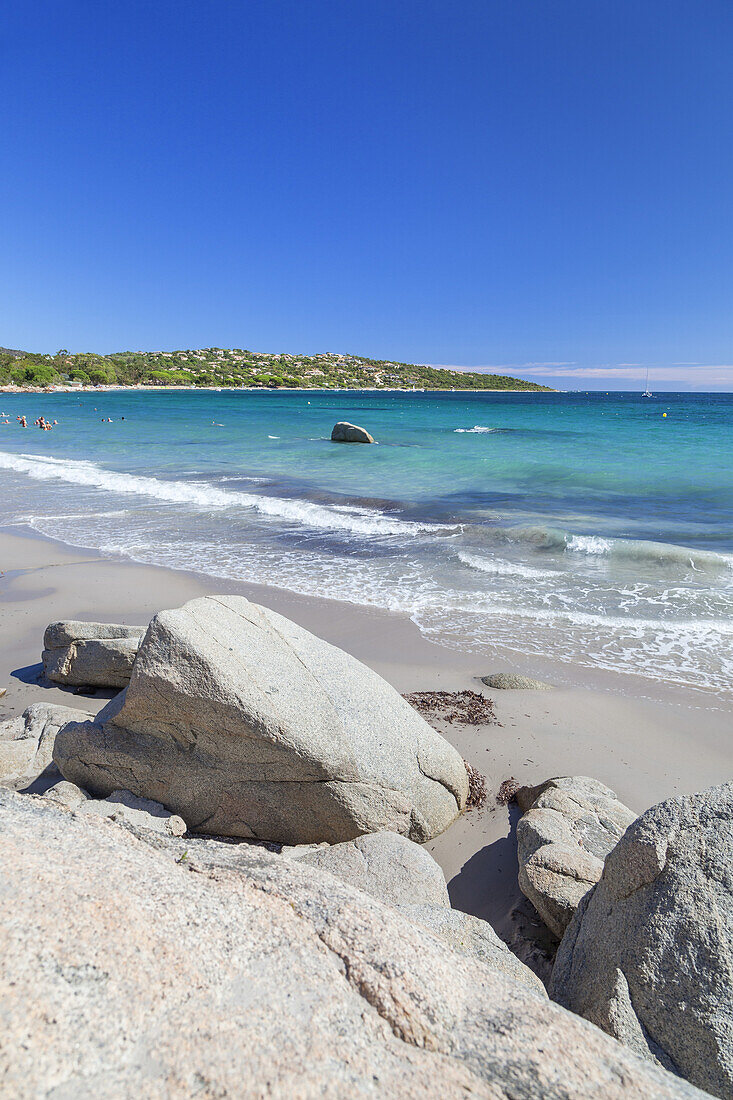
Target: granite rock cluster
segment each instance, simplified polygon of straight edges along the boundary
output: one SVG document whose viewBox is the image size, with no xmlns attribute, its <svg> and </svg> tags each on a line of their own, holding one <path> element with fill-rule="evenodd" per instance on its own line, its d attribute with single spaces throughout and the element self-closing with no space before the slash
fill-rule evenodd
<svg viewBox="0 0 733 1100">
<path fill-rule="evenodd" d="M 53 623 L 46 633 L 44 663 L 64 676 L 123 676 L 123 653 L 130 655 L 124 689 L 95 717 L 67 707 L 35 704 L 0 728 L 0 937 L 4 953 L 0 990 L 5 1022 L 0 1043 L 0 1080 L 10 1096 L 222 1097 L 226 1095 L 464 1097 L 539 1100 L 644 1100 L 733 1094 L 733 872 L 733 784 L 660 804 L 638 818 L 605 785 L 587 777 L 560 777 L 517 790 L 519 884 L 559 943 L 549 991 L 483 920 L 452 909 L 443 872 L 421 844 L 449 827 L 467 806 L 468 778 L 462 757 L 406 701 L 367 667 L 287 620 L 240 597 L 217 595 L 157 615 L 144 633 L 122 635 L 110 624 Z"/>
</svg>

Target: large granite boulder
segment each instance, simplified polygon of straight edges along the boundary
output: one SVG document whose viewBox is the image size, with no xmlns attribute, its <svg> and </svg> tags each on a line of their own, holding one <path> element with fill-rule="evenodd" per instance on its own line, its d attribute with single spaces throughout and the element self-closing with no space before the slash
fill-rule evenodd
<svg viewBox="0 0 733 1100">
<path fill-rule="evenodd" d="M 670 799 L 645 812 L 627 831 L 606 860 L 603 874 L 595 889 L 584 898 L 560 945 L 551 982 L 551 995 L 562 1004 L 590 1020 L 641 1055 L 663 1064 L 715 1096 L 733 1097 L 733 784 L 729 783 L 692 796 Z"/>
<path fill-rule="evenodd" d="M 468 791 L 468 777 L 461 756 L 384 680 L 353 658 L 286 619 L 239 596 L 210 596 L 191 601 L 180 609 L 162 612 L 152 620 L 136 659 L 129 687 L 90 723 L 67 725 L 56 743 L 54 758 L 65 778 L 102 798 L 118 787 L 159 802 L 183 818 L 189 829 L 214 834 L 258 838 L 289 844 L 342 841 L 385 828 L 423 842 L 441 832 L 463 811 Z"/>
<path fill-rule="evenodd" d="M 364 428 L 349 422 L 337 422 L 332 429 L 331 440 L 335 442 L 348 443 L 365 443 L 370 444 L 376 442 L 370 433 Z"/>
<path fill-rule="evenodd" d="M 448 942 L 453 949 L 464 956 L 480 959 L 494 968 L 531 987 L 544 996 L 547 992 L 540 979 L 513 954 L 488 923 L 478 918 L 450 908 L 450 901 L 442 869 L 426 849 L 395 833 L 383 831 L 359 837 L 352 841 L 302 852 L 298 849 L 284 850 L 285 855 L 327 872 L 383 902 L 398 907 L 403 914 Z"/>
<path fill-rule="evenodd" d="M 289 854 L 305 863 L 331 873 L 340 879 L 391 905 L 423 904 L 451 907 L 443 871 L 427 850 L 405 837 L 393 832 L 381 831 L 359 837 L 354 840 L 324 847 L 299 855 L 297 849 Z"/>
<path fill-rule="evenodd" d="M 158 1100 L 196 1096 L 206 1100 L 227 1096 L 322 1097 L 488 1098 L 495 1100 L 660 1100 L 702 1097 L 696 1090 L 630 1052 L 597 1029 L 475 958 L 467 959 L 396 910 L 322 872 L 252 845 L 138 834 L 107 820 L 58 808 L 47 801 L 0 790 L 0 832 L 4 873 L 0 877 L 0 941 L 3 945 L 0 997 L 3 1009 L 0 1073 L 5 1094 L 18 1098 L 146 1096 Z"/>
<path fill-rule="evenodd" d="M 85 722 L 91 717 L 87 712 L 56 704 L 35 703 L 26 708 L 22 715 L 0 724 L 0 782 L 10 786 L 33 782 L 51 766 L 54 741 L 60 728 L 68 722 Z"/>
<path fill-rule="evenodd" d="M 519 788 L 515 796 L 520 808 L 526 811 L 517 826 L 519 886 L 556 937 L 561 938 L 581 900 L 602 875 L 604 859 L 637 816 L 618 800 L 614 792 L 596 780 L 581 776 L 554 778 L 536 787 Z"/>
<path fill-rule="evenodd" d="M 129 681 L 134 660 L 145 628 L 125 625 L 75 621 L 63 621 L 50 624 L 44 634 L 43 666 L 46 678 L 61 684 L 75 686 L 124 688 Z"/>
</svg>

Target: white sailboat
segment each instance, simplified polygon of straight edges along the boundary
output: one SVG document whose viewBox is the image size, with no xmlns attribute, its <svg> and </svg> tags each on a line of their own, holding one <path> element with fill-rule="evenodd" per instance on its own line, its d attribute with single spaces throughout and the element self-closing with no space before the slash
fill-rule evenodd
<svg viewBox="0 0 733 1100">
<path fill-rule="evenodd" d="M 645 390 L 641 396 L 648 398 L 652 398 L 654 395 L 650 392 L 649 387 L 649 370 L 647 367 L 646 376 L 645 386 Z"/>
</svg>

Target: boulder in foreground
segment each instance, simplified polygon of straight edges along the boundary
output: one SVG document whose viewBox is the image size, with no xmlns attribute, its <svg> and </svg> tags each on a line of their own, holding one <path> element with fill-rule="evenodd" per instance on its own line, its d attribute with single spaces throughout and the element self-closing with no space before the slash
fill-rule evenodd
<svg viewBox="0 0 733 1100">
<path fill-rule="evenodd" d="M 152 620 L 138 654 L 128 689 L 102 710 L 93 722 L 67 725 L 57 739 L 54 758 L 64 777 L 100 798 L 121 787 L 158 802 L 183 818 L 189 829 L 212 834 L 257 838 L 289 844 L 343 841 L 385 828 L 423 842 L 443 831 L 464 810 L 469 782 L 461 756 L 387 683 L 360 662 L 279 615 L 238 596 L 210 596 L 191 601 L 180 609 L 162 612 Z"/>
<path fill-rule="evenodd" d="M 359 837 L 355 840 L 317 849 L 299 856 L 296 849 L 291 857 L 330 873 L 342 880 L 391 905 L 423 904 L 449 907 L 450 903 L 443 871 L 426 849 L 404 837 L 393 832 L 382 831 Z"/>
<path fill-rule="evenodd" d="M 467 959 L 393 909 L 317 870 L 251 845 L 148 836 L 150 842 L 111 822 L 57 808 L 47 801 L 0 790 L 3 873 L 0 877 L 0 938 L 4 945 L 0 989 L 4 1018 L 0 1055 L 0 1073 L 6 1094 L 23 1100 L 44 1096 L 102 1097 L 143 1096 L 152 1100 L 238 1096 L 476 1098 L 491 1100 L 703 1100 L 696 1090 L 630 1052 L 597 1029 L 474 958 Z"/>
<path fill-rule="evenodd" d="M 554 778 L 534 788 L 524 787 L 517 791 L 515 797 L 521 809 L 526 811 L 517 826 L 517 836 L 520 889 L 531 902 L 554 935 L 561 938 L 581 900 L 601 877 L 605 858 L 637 816 L 616 798 L 615 793 L 596 780 L 580 776 Z"/>
<path fill-rule="evenodd" d="M 383 831 L 360 837 L 352 841 L 298 853 L 298 849 L 291 850 L 285 855 L 322 870 L 380 900 L 397 908 L 407 917 L 447 942 L 454 951 L 466 957 L 479 959 L 495 969 L 530 987 L 542 996 L 546 996 L 546 990 L 540 979 L 511 952 L 488 923 L 474 916 L 451 909 L 443 871 L 426 849 L 399 835 Z"/>
<path fill-rule="evenodd" d="M 331 437 L 331 441 L 345 443 L 375 443 L 374 439 L 368 431 L 362 427 L 346 422 L 337 422 L 332 430 Z"/>
<path fill-rule="evenodd" d="M 584 898 L 558 949 L 550 990 L 552 996 L 562 1004 L 590 1020 L 641 1055 L 661 1063 L 713 1095 L 729 1099 L 733 1092 L 733 783 L 700 794 L 668 800 L 646 811 L 626 832 L 607 859 L 599 885 Z"/>
<path fill-rule="evenodd" d="M 135 657 L 144 632 L 143 628 L 115 624 L 75 621 L 63 621 L 50 624 L 45 631 L 42 658 L 46 677 L 54 682 L 71 686 L 124 688 L 129 681 Z"/>
</svg>

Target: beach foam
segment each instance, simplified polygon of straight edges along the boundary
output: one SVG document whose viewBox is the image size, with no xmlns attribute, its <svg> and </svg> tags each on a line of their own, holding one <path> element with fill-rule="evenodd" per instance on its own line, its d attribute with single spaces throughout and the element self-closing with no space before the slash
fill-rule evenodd
<svg viewBox="0 0 733 1100">
<path fill-rule="evenodd" d="M 241 508 L 252 509 L 264 515 L 316 528 L 343 530 L 366 536 L 405 536 L 432 529 L 436 525 L 413 523 L 392 518 L 376 512 L 365 515 L 365 509 L 334 508 L 303 501 L 221 489 L 207 482 L 173 481 L 109 470 L 90 462 L 79 460 L 61 460 L 46 456 L 27 454 L 22 456 L 0 452 L 0 467 L 23 473 L 36 480 L 57 480 L 107 491 L 151 498 L 169 503 L 190 505 L 202 510 Z"/>
<path fill-rule="evenodd" d="M 733 598 L 733 474 L 729 455 L 731 399 L 678 396 L 673 426 L 650 417 L 648 405 L 620 396 L 546 395 L 540 401 L 515 395 L 319 394 L 316 408 L 296 394 L 145 394 L 38 395 L 45 415 L 60 419 L 58 429 L 38 437 L 7 428 L 0 454 L 6 522 L 23 523 L 63 541 L 145 561 L 398 611 L 412 617 L 431 638 L 489 655 L 497 647 L 721 690 L 731 690 Z M 384 442 L 382 449 L 333 448 L 324 429 L 343 417 L 367 424 Z M 504 431 L 501 446 L 479 446 L 472 436 Z M 27 396 L 15 398 L 18 412 L 32 413 Z"/>
</svg>

